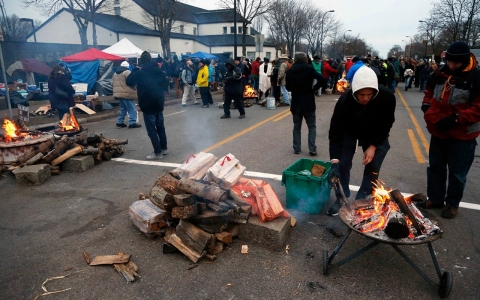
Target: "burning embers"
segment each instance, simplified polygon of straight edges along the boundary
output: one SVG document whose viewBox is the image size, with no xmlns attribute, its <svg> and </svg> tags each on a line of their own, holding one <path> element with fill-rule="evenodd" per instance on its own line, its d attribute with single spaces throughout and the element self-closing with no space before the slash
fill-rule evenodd
<svg viewBox="0 0 480 300">
<path fill-rule="evenodd" d="M 387 190 L 381 184 L 374 189 L 374 193 L 368 199 L 362 200 L 358 200 L 352 204 L 351 215 L 348 220 L 353 228 L 361 233 L 379 238 L 383 238 L 402 239 L 418 241 L 442 232 L 438 226 L 434 224 L 420 212 L 408 197 L 405 200 L 398 190 Z"/>
<path fill-rule="evenodd" d="M 243 95 L 244 99 L 250 99 L 257 98 L 258 96 L 258 94 L 254 88 L 253 90 L 253 87 L 249 85 L 246 85 L 244 89 Z"/>
<path fill-rule="evenodd" d="M 55 133 L 78 133 L 84 130 L 83 129 L 82 127 L 78 122 L 75 116 L 73 107 L 70 108 L 70 113 L 65 113 L 60 121 L 57 125 L 57 130 L 56 128 Z"/>
<path fill-rule="evenodd" d="M 37 138 L 42 133 L 35 131 L 30 131 L 25 127 L 16 123 L 16 122 L 9 119 L 4 119 L 3 126 L 2 124 L 3 133 L 4 134 L 0 133 L 0 141 L 7 143 L 25 141 Z"/>
</svg>

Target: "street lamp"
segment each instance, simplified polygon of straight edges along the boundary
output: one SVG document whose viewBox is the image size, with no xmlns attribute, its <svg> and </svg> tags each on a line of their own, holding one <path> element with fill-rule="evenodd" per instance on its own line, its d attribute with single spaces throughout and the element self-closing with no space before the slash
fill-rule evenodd
<svg viewBox="0 0 480 300">
<path fill-rule="evenodd" d="M 410 38 L 410 55 L 409 53 L 410 60 L 412 58 L 411 54 L 412 56 L 411 52 L 412 50 L 412 37 L 410 36 L 405 36 Z"/>
<path fill-rule="evenodd" d="M 427 36 L 425 44 L 425 52 L 424 57 L 425 59 L 427 55 L 428 39 L 428 23 L 426 21 L 420 20 L 418 21 L 421 23 L 425 23 L 426 25 L 426 30 Z"/>
<path fill-rule="evenodd" d="M 19 21 L 24 22 L 30 22 L 32 26 L 32 30 L 34 37 L 34 41 L 36 44 L 36 41 L 37 43 L 35 30 L 34 23 L 33 19 L 29 18 L 20 18 Z"/>
<path fill-rule="evenodd" d="M 404 55 L 406 58 L 406 47 L 408 42 L 405 40 L 403 40 L 401 41 L 405 43 Z"/>
<path fill-rule="evenodd" d="M 330 11 L 325 12 L 322 17 L 321 26 L 321 34 L 322 36 L 321 43 L 320 56 L 322 60 L 323 58 L 323 41 L 324 37 L 323 34 L 324 36 L 323 30 L 324 22 L 324 18 L 327 13 L 334 12 L 334 10 L 330 10 Z"/>
<path fill-rule="evenodd" d="M 343 48 L 343 59 L 345 59 L 345 46 L 346 40 L 345 36 L 346 32 L 350 32 L 353 30 L 346 30 L 343 35 L 344 39 Z"/>
</svg>

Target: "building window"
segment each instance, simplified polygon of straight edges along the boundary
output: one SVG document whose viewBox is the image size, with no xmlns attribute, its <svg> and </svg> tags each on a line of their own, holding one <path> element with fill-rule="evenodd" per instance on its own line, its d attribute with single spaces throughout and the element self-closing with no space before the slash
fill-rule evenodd
<svg viewBox="0 0 480 300">
<path fill-rule="evenodd" d="M 184 32 L 184 25 L 180 25 L 180 33 L 183 34 Z"/>
<path fill-rule="evenodd" d="M 233 25 L 231 28 L 231 34 L 235 33 L 235 28 Z"/>
<path fill-rule="evenodd" d="M 247 59 L 248 57 L 251 61 L 255 60 L 255 56 L 256 52 L 247 52 Z"/>
<path fill-rule="evenodd" d="M 238 33 L 241 34 L 242 34 L 243 30 L 242 31 L 243 27 L 241 26 L 239 26 L 238 29 Z"/>
<path fill-rule="evenodd" d="M 227 34 L 227 27 L 223 27 L 223 34 Z"/>
<path fill-rule="evenodd" d="M 270 59 L 271 57 L 271 52 L 266 52 L 266 57 Z"/>
<path fill-rule="evenodd" d="M 194 27 L 193 30 L 193 35 L 195 35 L 196 37 L 197 33 L 197 28 Z"/>
</svg>

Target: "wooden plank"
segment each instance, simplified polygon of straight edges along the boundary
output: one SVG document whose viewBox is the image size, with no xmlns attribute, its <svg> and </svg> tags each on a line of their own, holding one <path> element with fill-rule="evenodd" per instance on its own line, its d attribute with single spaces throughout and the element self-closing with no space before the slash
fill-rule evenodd
<svg viewBox="0 0 480 300">
<path fill-rule="evenodd" d="M 137 265 L 131 261 L 128 262 L 123 264 L 114 264 L 114 266 L 117 271 L 118 272 L 122 274 L 127 281 L 128 282 L 133 282 L 139 276 L 137 272 L 139 269 Z"/>
<path fill-rule="evenodd" d="M 176 228 L 176 234 L 181 240 L 184 245 L 198 253 L 202 253 L 205 249 L 209 243 L 212 237 L 211 234 L 208 233 L 195 226 L 187 221 L 181 220 Z"/>
<path fill-rule="evenodd" d="M 86 113 L 90 115 L 95 114 L 97 113 L 83 104 L 76 104 L 75 107 L 78 108 Z"/>
<path fill-rule="evenodd" d="M 223 232 L 215 234 L 216 239 L 221 242 L 228 245 L 232 243 L 232 234 L 226 231 L 223 231 Z"/>
<path fill-rule="evenodd" d="M 185 245 L 182 241 L 176 234 L 172 234 L 169 239 L 171 244 L 186 256 L 187 256 L 192 262 L 197 263 L 199 259 L 203 257 L 203 256 L 208 252 L 204 251 L 202 253 L 198 253 L 194 250 L 191 249 Z"/>
<path fill-rule="evenodd" d="M 122 253 L 123 254 L 118 253 L 120 254 L 114 255 L 96 256 L 94 260 L 90 263 L 91 266 L 98 265 L 114 264 L 118 264 L 127 263 L 130 259 L 131 255 L 129 255 Z"/>
</svg>

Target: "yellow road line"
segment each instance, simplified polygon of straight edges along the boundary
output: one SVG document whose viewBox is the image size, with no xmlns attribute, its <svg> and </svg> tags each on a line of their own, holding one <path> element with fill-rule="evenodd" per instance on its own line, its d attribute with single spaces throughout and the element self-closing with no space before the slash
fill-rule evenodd
<svg viewBox="0 0 480 300">
<path fill-rule="evenodd" d="M 291 111 L 290 113 L 290 110 L 288 110 L 283 113 L 285 114 L 273 120 L 275 122 L 276 122 L 284 118 L 289 115 L 290 115 Z"/>
<path fill-rule="evenodd" d="M 425 136 L 419 124 L 412 111 L 408 105 L 405 99 L 398 88 L 397 87 L 396 91 L 400 97 L 407 111 L 408 112 L 417 132 L 424 147 L 427 154 L 429 153 L 429 145 Z"/>
<path fill-rule="evenodd" d="M 409 129 L 408 130 L 408 135 L 409 135 L 413 150 L 415 154 L 417 161 L 417 162 L 422 164 L 426 162 L 421 150 L 418 142 L 414 134 L 413 130 Z"/>
<path fill-rule="evenodd" d="M 252 126 L 247 128 L 240 132 L 213 145 L 201 151 L 204 152 L 208 152 L 242 135 L 266 123 L 276 118 L 285 113 L 283 110 L 282 112 L 281 112 L 266 119 Z"/>
</svg>

